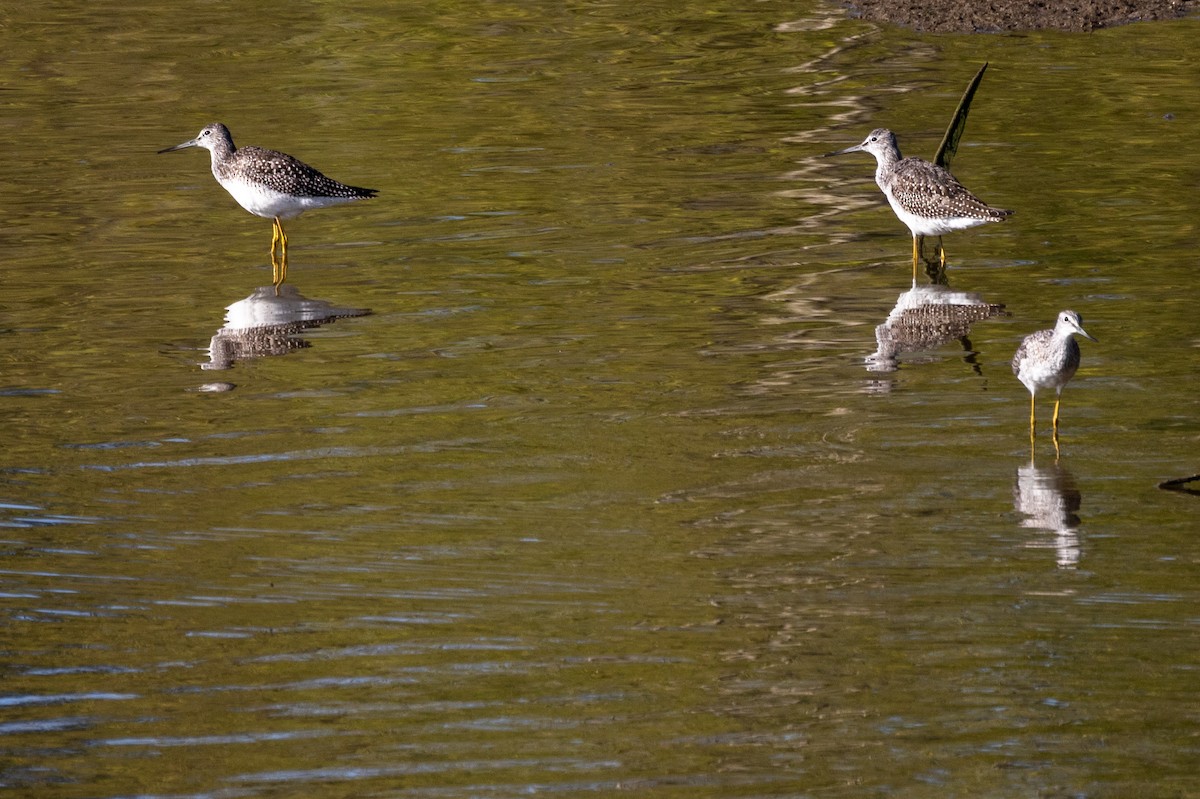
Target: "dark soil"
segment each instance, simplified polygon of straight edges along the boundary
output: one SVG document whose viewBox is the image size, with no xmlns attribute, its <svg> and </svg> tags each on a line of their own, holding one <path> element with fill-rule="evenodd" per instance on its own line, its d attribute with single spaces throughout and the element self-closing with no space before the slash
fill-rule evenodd
<svg viewBox="0 0 1200 799">
<path fill-rule="evenodd" d="M 1134 22 L 1177 18 L 1195 13 L 1200 6 L 1196 0 L 844 0 L 855 15 L 868 20 L 884 22 L 929 32 L 992 32 L 1049 29 L 1081 32 Z"/>
</svg>

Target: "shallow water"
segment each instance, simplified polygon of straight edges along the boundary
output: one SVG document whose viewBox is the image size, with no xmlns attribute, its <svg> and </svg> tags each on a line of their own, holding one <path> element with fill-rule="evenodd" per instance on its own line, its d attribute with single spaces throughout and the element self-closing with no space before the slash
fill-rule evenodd
<svg viewBox="0 0 1200 799">
<path fill-rule="evenodd" d="M 8 14 L 5 293 L 1 301 L 0 611 L 4 617 L 0 784 L 29 797 L 646 795 L 651 796 L 1189 796 L 1195 791 L 1196 496 L 1156 486 L 1196 471 L 1195 326 L 1197 21 L 1138 25 L 1085 35 L 925 36 L 848 19 L 833 5 L 753 4 L 326 6 L 280 9 L 57 6 Z M 983 60 L 991 62 L 953 169 L 984 200 L 1017 210 L 1012 220 L 947 237 L 945 287 L 909 291 L 909 239 L 874 186 L 869 156 L 817 159 L 882 125 L 897 129 L 905 153 L 931 155 L 965 84 Z M 240 143 L 281 148 L 380 198 L 290 221 L 291 271 L 281 298 L 269 291 L 268 222 L 243 213 L 213 181 L 201 151 L 154 155 L 220 118 Z M 1007 365 L 1018 341 L 1071 306 L 1100 342 L 1082 341 L 1083 367 L 1064 394 L 1060 456 L 1055 457 L 1046 397 L 1032 454 L 1027 433 L 1028 396 Z M 903 321 L 916 300 L 941 303 L 940 337 Z"/>
</svg>

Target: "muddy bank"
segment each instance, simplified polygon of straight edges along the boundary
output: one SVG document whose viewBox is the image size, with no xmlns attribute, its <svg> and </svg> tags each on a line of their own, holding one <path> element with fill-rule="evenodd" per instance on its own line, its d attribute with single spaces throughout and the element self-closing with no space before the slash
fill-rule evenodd
<svg viewBox="0 0 1200 799">
<path fill-rule="evenodd" d="M 1082 32 L 1140 21 L 1171 19 L 1195 14 L 1200 7 L 1196 0 L 965 0 L 848 0 L 846 4 L 854 15 L 869 20 L 889 23 L 928 32 L 994 32 L 1047 29 Z"/>
</svg>

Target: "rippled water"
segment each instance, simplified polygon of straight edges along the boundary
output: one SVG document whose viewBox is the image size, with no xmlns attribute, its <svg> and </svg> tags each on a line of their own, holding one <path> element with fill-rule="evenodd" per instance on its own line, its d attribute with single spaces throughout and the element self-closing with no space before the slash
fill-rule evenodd
<svg viewBox="0 0 1200 799">
<path fill-rule="evenodd" d="M 462 796 L 1190 796 L 1195 792 L 1196 496 L 1157 485 L 1198 471 L 1194 270 L 1197 243 L 1196 21 L 1139 25 L 1084 35 L 926 36 L 851 20 L 833 5 L 759 4 L 447 4 L 398 10 L 389 6 L 24 8 L 6 18 L 5 290 L 0 301 L 0 516 L 1 786 L 29 797 Z M 981 61 L 992 62 L 953 167 L 965 184 L 1015 217 L 945 239 L 950 265 L 942 286 L 909 285 L 909 239 L 873 184 L 870 157 L 816 158 L 888 125 L 907 154 L 931 155 L 962 89 Z M 213 181 L 202 152 L 154 155 L 219 118 L 241 143 L 281 148 L 352 184 L 380 188 L 380 198 L 289 222 L 291 271 L 280 297 L 269 289 L 268 222 L 245 214 Z M 1083 341 L 1083 367 L 1063 396 L 1061 455 L 1054 457 L 1046 397 L 1033 453 L 1026 432 L 1028 396 L 1007 365 L 1018 341 L 1071 306 L 1100 342 Z"/>
</svg>

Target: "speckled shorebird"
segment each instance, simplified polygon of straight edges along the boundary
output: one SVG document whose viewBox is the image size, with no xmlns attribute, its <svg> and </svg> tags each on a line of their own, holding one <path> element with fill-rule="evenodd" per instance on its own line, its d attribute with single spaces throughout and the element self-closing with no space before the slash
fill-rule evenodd
<svg viewBox="0 0 1200 799">
<path fill-rule="evenodd" d="M 862 143 L 826 155 L 831 156 L 860 151 L 872 154 L 877 160 L 875 179 L 899 219 L 910 229 L 913 239 L 913 279 L 916 279 L 920 236 L 937 236 L 1001 220 L 1011 215 L 1013 211 L 994 208 L 975 197 L 947 169 L 916 157 L 902 158 L 894 133 L 888 129 L 880 128 L 872 131 Z M 939 242 L 940 266 L 945 267 L 945 253 Z"/>
<path fill-rule="evenodd" d="M 1041 388 L 1053 388 L 1057 392 L 1053 420 L 1054 437 L 1057 441 L 1059 407 L 1062 390 L 1074 375 L 1080 363 L 1080 349 L 1073 336 L 1077 334 L 1093 341 L 1097 340 L 1084 330 L 1080 316 L 1072 310 L 1064 310 L 1059 314 L 1055 328 L 1038 331 L 1026 337 L 1018 348 L 1012 361 L 1013 372 L 1031 393 L 1030 428 L 1031 440 L 1034 434 L 1036 392 Z"/>
<path fill-rule="evenodd" d="M 204 126 L 196 138 L 159 151 L 163 153 L 199 146 L 210 151 L 212 172 L 218 182 L 244 209 L 257 216 L 274 219 L 271 252 L 273 283 L 277 287 L 285 281 L 287 269 L 287 238 L 280 220 L 293 218 L 306 211 L 373 197 L 377 194 L 377 190 L 349 186 L 327 177 L 315 169 L 287 154 L 253 146 L 237 148 L 227 127 L 219 122 Z M 280 261 L 276 261 L 276 245 L 280 249 Z"/>
</svg>

